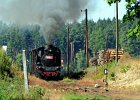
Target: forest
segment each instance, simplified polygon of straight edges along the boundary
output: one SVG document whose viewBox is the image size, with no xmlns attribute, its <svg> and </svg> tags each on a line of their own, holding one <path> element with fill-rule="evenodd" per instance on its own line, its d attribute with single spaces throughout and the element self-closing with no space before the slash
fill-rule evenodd
<svg viewBox="0 0 140 100">
<path fill-rule="evenodd" d="M 38 25 L 31 25 L 21 26 L 14 24 L 7 24 L 1 21 L 0 22 L 0 45 L 7 45 L 9 54 L 10 55 L 14 58 L 19 54 L 17 53 L 21 53 L 23 49 L 29 51 L 34 49 L 45 45 L 46 43 L 43 37 L 40 33 L 40 26 Z M 115 24 L 116 20 L 115 18 L 111 19 L 107 18 L 109 19 L 100 19 L 96 22 L 92 21 L 94 20 L 89 20 L 88 23 L 88 32 L 89 40 L 88 38 L 89 46 L 88 50 L 90 55 L 91 56 L 95 53 L 96 53 L 100 50 L 104 50 L 108 48 L 115 48 L 115 36 L 116 28 Z M 80 50 L 83 50 L 84 52 L 85 46 L 85 22 L 83 19 L 81 22 L 77 22 L 67 25 L 61 27 L 55 34 L 54 39 L 52 42 L 53 44 L 61 49 L 62 55 L 65 59 L 66 58 L 67 50 L 67 31 L 68 25 L 70 28 L 70 43 L 73 42 L 74 44 L 74 52 L 75 56 Z M 127 23 L 123 23 L 122 20 L 119 20 L 119 48 L 122 49 L 123 49 L 131 55 L 134 56 L 139 56 L 140 54 L 139 50 L 140 48 L 140 37 L 128 34 L 128 31 L 135 26 L 135 25 L 137 21 Z"/>
</svg>

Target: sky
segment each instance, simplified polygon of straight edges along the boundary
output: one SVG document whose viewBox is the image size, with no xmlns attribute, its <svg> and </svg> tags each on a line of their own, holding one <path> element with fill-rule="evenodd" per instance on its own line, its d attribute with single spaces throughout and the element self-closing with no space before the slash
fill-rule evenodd
<svg viewBox="0 0 140 100">
<path fill-rule="evenodd" d="M 100 17 L 100 19 L 104 19 L 105 17 L 105 19 L 109 18 L 113 19 L 111 18 L 116 17 L 116 4 L 112 4 L 111 6 L 107 4 L 105 0 L 93 0 L 90 2 L 89 9 L 89 18 L 95 20 L 93 21 L 97 21 Z M 126 12 L 125 4 L 125 0 L 121 0 L 121 1 L 118 6 L 119 7 L 118 10 L 119 10 L 118 15 L 119 19 L 122 19 L 123 16 Z M 95 4 L 96 4 L 94 8 L 93 5 L 91 8 L 91 5 Z M 95 1 L 97 2 L 94 2 Z"/>
<path fill-rule="evenodd" d="M 111 19 L 116 16 L 115 14 L 116 8 L 115 4 L 113 4 L 110 6 L 107 4 L 105 0 L 90 0 L 90 4 L 89 2 L 87 9 L 88 9 L 88 18 L 93 20 L 96 21 L 100 18 L 100 19 L 104 19 L 111 18 Z M 123 15 L 126 13 L 125 4 L 125 0 L 122 0 L 119 4 L 119 19 L 122 19 Z M 0 0 L 0 8 L 1 6 L 5 6 L 11 1 L 13 0 L 11 0 Z M 79 18 L 81 19 L 85 18 L 83 17 Z"/>
</svg>

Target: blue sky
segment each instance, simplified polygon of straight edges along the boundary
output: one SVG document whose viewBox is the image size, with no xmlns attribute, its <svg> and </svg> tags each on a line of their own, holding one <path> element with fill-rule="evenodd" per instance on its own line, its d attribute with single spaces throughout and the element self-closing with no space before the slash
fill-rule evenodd
<svg viewBox="0 0 140 100">
<path fill-rule="evenodd" d="M 106 18 L 105 19 L 109 18 L 113 19 L 112 18 L 116 16 L 116 6 L 117 5 L 113 4 L 110 6 L 107 4 L 105 0 L 92 0 L 92 2 L 91 2 L 89 7 L 89 18 L 95 20 L 93 21 L 97 21 L 100 17 L 100 19 Z M 119 16 L 118 14 L 120 20 L 121 19 L 122 19 L 123 16 L 126 12 L 125 4 L 125 0 L 122 0 L 119 4 Z M 95 4 L 95 7 L 90 7 L 90 6 L 94 5 L 93 4 Z M 91 5 L 91 3 L 94 3 L 92 4 Z"/>
<path fill-rule="evenodd" d="M 97 21 L 100 17 L 100 19 L 104 19 L 105 17 L 105 19 L 109 18 L 113 19 L 112 18 L 116 16 L 115 14 L 116 8 L 115 4 L 114 4 L 110 6 L 107 4 L 105 0 L 90 0 L 90 2 L 88 6 L 88 15 L 89 19 L 94 19 L 92 20 Z M 125 4 L 125 0 L 122 0 L 119 4 L 119 19 L 122 19 L 123 15 L 126 13 Z M 9 1 L 13 1 L 11 0 L 0 0 L 0 6 L 6 6 L 4 5 L 8 4 Z M 83 18 L 84 17 L 80 18 L 83 19 Z"/>
</svg>

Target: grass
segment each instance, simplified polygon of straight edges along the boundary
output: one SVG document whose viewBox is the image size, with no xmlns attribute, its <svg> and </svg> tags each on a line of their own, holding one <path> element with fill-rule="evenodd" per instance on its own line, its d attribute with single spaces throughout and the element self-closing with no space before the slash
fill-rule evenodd
<svg viewBox="0 0 140 100">
<path fill-rule="evenodd" d="M 84 78 L 89 79 L 87 80 L 91 80 L 104 79 L 105 78 L 104 69 L 106 69 L 107 67 L 108 71 L 108 75 L 107 73 L 109 80 L 115 81 L 117 78 L 117 74 L 120 73 L 125 73 L 130 70 L 132 65 L 131 65 L 128 63 L 123 62 L 125 63 L 118 63 L 118 64 L 116 67 L 115 61 L 113 61 L 107 64 L 105 64 L 101 66 L 93 66 L 95 67 L 91 66 L 86 70 L 87 72 L 87 73 Z"/>
<path fill-rule="evenodd" d="M 112 98 L 106 96 L 100 95 L 92 96 L 94 95 L 82 95 L 75 93 L 70 93 L 66 95 L 65 94 L 65 98 L 64 96 L 62 100 L 112 100 Z"/>
<path fill-rule="evenodd" d="M 22 97 L 23 89 L 23 85 L 19 84 L 23 81 L 18 81 L 19 79 L 18 78 L 12 79 L 7 77 L 7 79 L 5 80 L 1 80 L 0 83 L 0 92 L 1 96 L 0 94 L 0 100 L 7 100 L 19 98 L 20 100 Z"/>
<path fill-rule="evenodd" d="M 70 79 L 66 77 L 66 78 L 63 79 L 64 82 L 70 83 L 74 83 L 76 81 L 72 79 Z"/>
<path fill-rule="evenodd" d="M 122 66 L 121 67 L 120 71 L 121 73 L 125 73 L 132 67 L 129 65 L 124 65 Z"/>
<path fill-rule="evenodd" d="M 83 79 L 88 80 L 94 80 L 103 78 L 104 74 L 104 69 L 101 67 L 97 67 L 93 66 L 95 67 L 91 66 L 90 67 L 86 69 L 86 73 L 84 77 L 83 78 Z"/>
<path fill-rule="evenodd" d="M 29 93 L 27 94 L 25 94 L 24 88 L 24 84 L 23 79 L 19 78 L 20 77 L 15 77 L 11 79 L 12 78 L 7 77 L 7 79 L 1 80 L 0 83 L 0 100 L 40 100 L 45 93 L 45 90 L 42 88 L 38 86 L 34 87 L 30 87 Z"/>
<path fill-rule="evenodd" d="M 86 70 L 87 72 L 87 73 L 84 78 L 90 80 L 104 79 L 105 75 L 104 71 L 107 67 L 108 71 L 108 76 L 110 80 L 115 80 L 116 76 L 116 71 L 115 73 L 116 70 L 115 63 L 113 60 L 113 62 L 106 64 L 105 64 L 101 66 L 93 66 L 95 67 L 91 66 Z"/>
<path fill-rule="evenodd" d="M 88 96 L 86 96 L 74 93 L 70 93 L 70 94 L 65 95 L 63 99 L 64 100 L 90 100 L 90 97 Z"/>
<path fill-rule="evenodd" d="M 113 100 L 111 99 L 113 98 L 109 97 L 102 95 L 99 96 L 99 95 L 96 96 L 95 97 L 94 95 L 93 100 Z"/>
</svg>

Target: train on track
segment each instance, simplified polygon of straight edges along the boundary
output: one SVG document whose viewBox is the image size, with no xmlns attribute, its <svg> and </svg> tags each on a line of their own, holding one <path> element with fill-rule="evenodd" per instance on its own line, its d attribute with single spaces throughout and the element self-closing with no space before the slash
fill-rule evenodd
<svg viewBox="0 0 140 100">
<path fill-rule="evenodd" d="M 46 46 L 35 49 L 31 51 L 31 69 L 33 73 L 34 73 L 36 77 L 43 78 L 54 77 L 59 77 L 61 73 L 61 53 L 60 49 L 52 45 L 46 45 Z"/>
</svg>

